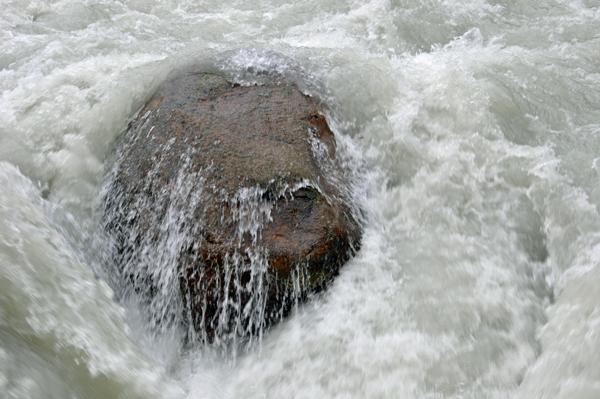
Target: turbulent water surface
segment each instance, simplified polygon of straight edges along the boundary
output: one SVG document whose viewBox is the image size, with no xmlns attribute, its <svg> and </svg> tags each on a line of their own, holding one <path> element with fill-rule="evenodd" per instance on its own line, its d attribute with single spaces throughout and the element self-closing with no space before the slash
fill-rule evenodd
<svg viewBox="0 0 600 399">
<path fill-rule="evenodd" d="M 302 0 L 298 1 L 134 0 L 0 0 L 0 398 L 600 398 L 600 16 L 600 2 L 593 0 Z M 192 58 L 245 84 L 264 76 L 293 79 L 304 92 L 320 99 L 363 187 L 359 199 L 368 213 L 362 248 L 326 293 L 297 308 L 293 315 L 237 356 L 216 354 L 188 344 L 177 328 L 156 329 L 149 321 L 148 308 L 125 294 L 106 257 L 99 219 L 105 172 L 114 145 L 138 110 L 172 69 Z"/>
</svg>

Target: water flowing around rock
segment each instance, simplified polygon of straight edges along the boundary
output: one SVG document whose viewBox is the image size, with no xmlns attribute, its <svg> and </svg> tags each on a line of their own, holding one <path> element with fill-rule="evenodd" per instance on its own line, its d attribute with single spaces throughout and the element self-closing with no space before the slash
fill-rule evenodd
<svg viewBox="0 0 600 399">
<path fill-rule="evenodd" d="M 600 318 L 600 144 L 600 8 L 597 0 L 264 0 L 144 0 L 52 1 L 6 0 L 0 2 L 0 396 L 12 399 L 114 398 L 263 399 L 282 398 L 535 399 L 600 398 Z M 208 356 L 201 350 L 180 351 L 186 334 L 179 329 L 185 302 L 154 301 L 166 292 L 181 292 L 174 262 L 161 273 L 146 272 L 154 281 L 133 291 L 128 269 L 116 268 L 102 226 L 104 173 L 113 165 L 110 154 L 137 113 L 176 67 L 192 59 L 243 86 L 286 80 L 320 103 L 338 144 L 337 158 L 350 174 L 359 173 L 360 204 L 369 212 L 360 249 L 327 288 L 268 331 L 257 351 L 239 352 L 234 365 L 230 357 Z M 157 230 L 173 232 L 141 255 L 151 262 L 169 264 L 171 253 L 187 245 L 188 236 L 168 226 L 185 226 L 177 211 L 188 204 L 180 200 L 157 225 Z M 265 187 L 253 187 L 228 203 L 241 216 L 254 209 L 259 219 L 268 217 L 268 209 L 250 207 L 242 200 L 264 195 Z M 189 186 L 192 182 L 174 175 L 167 188 L 193 196 L 207 185 Z"/>
</svg>

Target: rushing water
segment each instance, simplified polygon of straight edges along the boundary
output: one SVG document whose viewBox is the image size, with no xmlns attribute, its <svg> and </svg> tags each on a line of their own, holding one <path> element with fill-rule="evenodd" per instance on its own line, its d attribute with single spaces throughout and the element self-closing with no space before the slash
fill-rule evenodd
<svg viewBox="0 0 600 399">
<path fill-rule="evenodd" d="M 0 0 L 0 398 L 600 398 L 600 28 L 600 2 L 593 0 L 445 0 L 378 0 L 222 1 Z M 365 184 L 364 206 L 369 214 L 361 250 L 326 293 L 299 307 L 291 317 L 267 333 L 254 349 L 233 359 L 182 349 L 182 338 L 174 328 L 151 335 L 143 307 L 112 294 L 118 287 L 106 264 L 98 221 L 105 165 L 118 137 L 165 76 L 183 60 L 197 59 L 242 81 L 263 75 L 293 77 L 304 91 L 320 99 Z"/>
</svg>

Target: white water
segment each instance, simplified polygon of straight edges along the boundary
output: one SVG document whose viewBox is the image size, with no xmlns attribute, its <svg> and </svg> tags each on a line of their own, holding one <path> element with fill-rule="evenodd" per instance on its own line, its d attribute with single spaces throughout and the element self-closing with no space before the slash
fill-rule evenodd
<svg viewBox="0 0 600 399">
<path fill-rule="evenodd" d="M 600 2 L 594 1 L 323 0 L 246 2 L 242 1 L 0 1 L 0 398 L 600 398 L 600 33 Z M 295 76 L 305 91 L 322 99 L 341 138 L 355 142 L 365 158 L 368 189 L 366 204 L 371 213 L 360 252 L 323 296 L 315 299 L 268 333 L 254 351 L 235 359 L 208 358 L 199 353 L 180 353 L 177 334 L 149 337 L 135 304 L 115 303 L 106 282 L 111 278 L 101 266 L 96 221 L 105 161 L 128 122 L 170 70 L 187 57 L 200 58 L 210 65 L 246 80 L 245 70 Z"/>
</svg>

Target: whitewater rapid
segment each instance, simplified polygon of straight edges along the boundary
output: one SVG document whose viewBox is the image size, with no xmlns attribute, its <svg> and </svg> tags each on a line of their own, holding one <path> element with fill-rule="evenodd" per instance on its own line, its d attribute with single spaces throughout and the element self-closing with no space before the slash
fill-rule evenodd
<svg viewBox="0 0 600 399">
<path fill-rule="evenodd" d="M 600 3 L 596 1 L 375 0 L 229 1 L 0 0 L 0 398 L 477 398 L 600 398 Z M 264 75 L 291 78 L 306 93 L 320 99 L 343 148 L 364 185 L 361 200 L 368 213 L 362 248 L 327 291 L 296 309 L 292 316 L 268 332 L 252 349 L 233 358 L 210 355 L 200 349 L 186 350 L 178 329 L 151 330 L 143 305 L 119 295 L 119 279 L 106 261 L 98 217 L 108 158 L 130 121 L 171 70 L 192 58 L 245 84 Z"/>
</svg>

